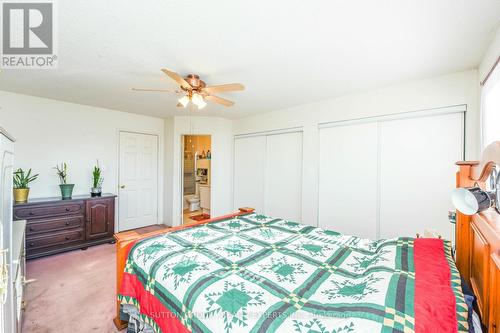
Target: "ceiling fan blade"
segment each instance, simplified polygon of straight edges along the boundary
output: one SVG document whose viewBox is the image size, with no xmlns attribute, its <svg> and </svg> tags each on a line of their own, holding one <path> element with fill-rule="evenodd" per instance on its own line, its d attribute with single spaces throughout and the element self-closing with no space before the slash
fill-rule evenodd
<svg viewBox="0 0 500 333">
<path fill-rule="evenodd" d="M 177 103 L 176 107 L 184 108 L 182 107 L 184 107 L 181 103 Z"/>
<path fill-rule="evenodd" d="M 223 105 L 227 107 L 230 107 L 234 105 L 234 102 L 231 101 L 217 96 L 210 95 L 205 97 L 206 100 L 210 101 Z"/>
<path fill-rule="evenodd" d="M 134 88 L 130 88 L 134 91 L 139 91 L 156 92 L 167 92 L 178 93 L 178 91 L 177 90 L 163 89 L 150 89 Z"/>
<path fill-rule="evenodd" d="M 236 91 L 242 91 L 246 88 L 241 84 L 237 83 L 234 83 L 230 84 L 225 84 L 212 86 L 208 86 L 204 88 L 204 91 L 210 94 L 215 93 L 223 92 Z"/>
<path fill-rule="evenodd" d="M 163 72 L 175 81 L 182 87 L 185 89 L 190 90 L 192 90 L 192 88 L 190 84 L 186 81 L 178 74 L 167 69 L 161 69 L 162 71 Z"/>
</svg>

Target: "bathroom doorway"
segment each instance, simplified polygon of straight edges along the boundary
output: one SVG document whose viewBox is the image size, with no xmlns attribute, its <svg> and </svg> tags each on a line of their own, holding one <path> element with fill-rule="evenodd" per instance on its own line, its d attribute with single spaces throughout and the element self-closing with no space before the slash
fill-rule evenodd
<svg viewBox="0 0 500 333">
<path fill-rule="evenodd" d="M 183 192 L 182 221 L 183 225 L 205 220 L 210 219 L 211 185 L 211 158 L 212 154 L 211 147 L 211 135 L 183 135 L 182 139 L 183 153 L 183 168 L 182 172 L 183 176 Z"/>
</svg>

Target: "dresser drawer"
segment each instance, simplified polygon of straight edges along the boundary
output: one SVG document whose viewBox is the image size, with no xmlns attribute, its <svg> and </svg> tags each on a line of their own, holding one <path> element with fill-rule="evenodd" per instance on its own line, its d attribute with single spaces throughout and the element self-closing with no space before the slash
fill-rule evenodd
<svg viewBox="0 0 500 333">
<path fill-rule="evenodd" d="M 84 240 L 84 233 L 83 229 L 74 229 L 76 230 L 65 231 L 51 234 L 47 235 L 31 236 L 26 239 L 26 247 L 28 251 L 35 249 L 59 245 L 64 245 L 70 243 L 82 241 Z"/>
<path fill-rule="evenodd" d="M 83 209 L 84 205 L 82 200 L 81 202 L 74 202 L 65 204 L 34 206 L 19 208 L 14 208 L 14 219 L 30 219 L 46 217 L 54 216 L 67 215 L 72 215 L 83 214 Z"/>
<path fill-rule="evenodd" d="M 47 232 L 61 231 L 61 230 L 77 228 L 83 228 L 84 224 L 84 215 L 78 215 L 76 216 L 61 217 L 55 218 L 50 218 L 34 220 L 30 220 L 26 227 L 27 235 L 29 236 L 40 233 Z"/>
</svg>

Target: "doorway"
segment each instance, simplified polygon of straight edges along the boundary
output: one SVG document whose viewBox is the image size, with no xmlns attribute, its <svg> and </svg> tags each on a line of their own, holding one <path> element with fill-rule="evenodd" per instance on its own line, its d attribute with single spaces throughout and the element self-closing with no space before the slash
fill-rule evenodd
<svg viewBox="0 0 500 333">
<path fill-rule="evenodd" d="M 182 140 L 182 150 L 183 154 L 182 165 L 182 224 L 188 224 L 209 219 L 210 215 L 211 189 L 211 158 L 212 154 L 211 145 L 211 135 L 183 135 Z"/>
<path fill-rule="evenodd" d="M 158 223 L 158 144 L 159 140 L 157 135 L 120 131 L 119 136 L 119 219 L 118 227 L 120 231 L 128 230 L 153 225 Z"/>
</svg>

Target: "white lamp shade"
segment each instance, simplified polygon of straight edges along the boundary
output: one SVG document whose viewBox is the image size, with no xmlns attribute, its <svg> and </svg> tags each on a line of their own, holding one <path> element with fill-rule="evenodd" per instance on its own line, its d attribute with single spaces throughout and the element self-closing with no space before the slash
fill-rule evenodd
<svg viewBox="0 0 500 333">
<path fill-rule="evenodd" d="M 184 107 L 186 107 L 189 102 L 189 98 L 188 96 L 184 96 L 177 101 Z"/>
<path fill-rule="evenodd" d="M 202 109 L 208 104 L 202 99 L 203 100 L 199 101 L 197 107 L 198 105 L 198 109 Z"/>
<path fill-rule="evenodd" d="M 206 105 L 206 104 L 203 98 L 200 94 L 194 93 L 192 97 L 192 102 L 200 109 L 204 108 Z"/>
<path fill-rule="evenodd" d="M 468 189 L 464 188 L 455 188 L 452 193 L 452 201 L 455 208 L 463 214 L 468 215 L 473 215 L 477 213 L 479 209 L 479 204 L 476 198 L 473 193 L 471 193 Z"/>
</svg>

